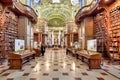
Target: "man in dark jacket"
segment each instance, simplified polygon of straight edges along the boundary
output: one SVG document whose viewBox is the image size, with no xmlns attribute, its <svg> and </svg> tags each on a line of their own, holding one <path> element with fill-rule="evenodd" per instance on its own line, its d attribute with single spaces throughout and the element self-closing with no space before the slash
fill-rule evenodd
<svg viewBox="0 0 120 80">
<path fill-rule="evenodd" d="M 41 46 L 41 50 L 42 56 L 44 56 L 45 50 L 45 45 L 43 43 Z"/>
</svg>

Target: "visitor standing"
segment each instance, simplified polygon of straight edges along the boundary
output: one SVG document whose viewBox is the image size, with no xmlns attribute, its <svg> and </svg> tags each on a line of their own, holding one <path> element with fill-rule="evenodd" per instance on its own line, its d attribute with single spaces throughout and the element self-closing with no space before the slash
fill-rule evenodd
<svg viewBox="0 0 120 80">
<path fill-rule="evenodd" d="M 46 48 L 44 44 L 41 45 L 41 51 L 43 57 L 45 52 L 45 48 Z"/>
</svg>

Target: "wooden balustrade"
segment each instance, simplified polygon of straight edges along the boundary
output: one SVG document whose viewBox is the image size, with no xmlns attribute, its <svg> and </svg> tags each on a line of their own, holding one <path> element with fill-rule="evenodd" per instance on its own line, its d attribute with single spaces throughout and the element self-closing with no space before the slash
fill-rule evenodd
<svg viewBox="0 0 120 80">
<path fill-rule="evenodd" d="M 97 10 L 98 7 L 101 0 L 95 1 L 97 0 L 93 0 L 91 3 L 85 6 L 84 6 L 81 8 L 79 10 L 75 17 L 75 20 L 76 24 L 80 24 L 78 23 L 85 17 L 92 14 L 96 11 L 97 13 L 96 9 Z M 89 8 L 89 10 L 86 10 L 84 9 Z M 96 3 L 93 2 L 97 1 L 96 2 Z M 91 6 L 92 4 L 92 8 Z M 93 5 L 94 5 L 94 6 L 93 7 Z"/>
</svg>

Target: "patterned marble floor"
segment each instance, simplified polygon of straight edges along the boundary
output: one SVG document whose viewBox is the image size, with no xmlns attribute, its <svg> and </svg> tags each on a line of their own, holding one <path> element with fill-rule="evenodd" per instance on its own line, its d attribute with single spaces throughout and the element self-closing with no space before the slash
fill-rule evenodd
<svg viewBox="0 0 120 80">
<path fill-rule="evenodd" d="M 5 61 L 1 64 L 0 65 L 0 73 L 1 73 L 7 70 L 8 68 L 9 70 L 8 61 L 7 60 L 3 60 Z"/>
<path fill-rule="evenodd" d="M 120 80 L 120 65 L 118 61 L 117 64 L 115 64 L 104 61 L 104 63 L 102 67 L 102 69 L 111 74 L 119 78 Z"/>
<path fill-rule="evenodd" d="M 24 64 L 22 70 L 17 70 L 11 69 L 13 70 L 8 70 L 4 72 L 1 74 L 0 75 L 0 80 L 119 80 L 119 79 L 107 73 L 103 70 L 101 69 L 89 70 L 88 66 L 80 61 L 69 55 L 66 55 L 65 53 L 65 49 L 61 49 L 57 50 L 48 49 L 45 54 L 44 56 L 39 57 L 34 60 L 32 60 L 28 63 Z"/>
</svg>

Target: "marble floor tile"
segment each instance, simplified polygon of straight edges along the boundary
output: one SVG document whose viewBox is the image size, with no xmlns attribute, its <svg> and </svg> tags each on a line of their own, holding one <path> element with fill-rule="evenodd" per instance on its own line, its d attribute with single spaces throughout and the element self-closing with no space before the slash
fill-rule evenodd
<svg viewBox="0 0 120 80">
<path fill-rule="evenodd" d="M 55 50 L 51 49 L 47 49 L 44 56 L 42 56 L 38 57 L 23 65 L 21 70 L 17 70 L 9 69 L 4 72 L 0 74 L 0 80 L 120 80 L 120 79 L 106 72 L 105 70 L 101 69 L 96 69 L 98 70 L 94 69 L 89 69 L 88 65 L 87 65 L 74 57 L 70 55 L 66 55 L 65 49 L 61 49 Z M 109 66 L 105 66 L 108 68 L 109 68 Z"/>
</svg>

